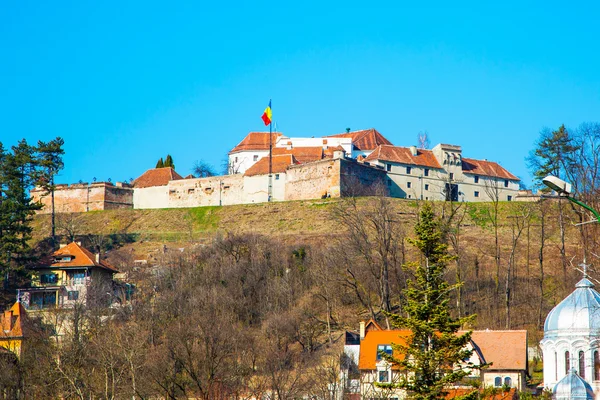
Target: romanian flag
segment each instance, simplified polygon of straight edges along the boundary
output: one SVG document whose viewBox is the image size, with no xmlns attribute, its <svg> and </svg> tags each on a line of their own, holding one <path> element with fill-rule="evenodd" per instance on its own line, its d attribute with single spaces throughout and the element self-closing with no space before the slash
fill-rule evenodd
<svg viewBox="0 0 600 400">
<path fill-rule="evenodd" d="M 263 114 L 262 117 L 261 117 L 265 125 L 269 125 L 270 124 L 272 120 L 271 101 L 270 101 Z"/>
</svg>

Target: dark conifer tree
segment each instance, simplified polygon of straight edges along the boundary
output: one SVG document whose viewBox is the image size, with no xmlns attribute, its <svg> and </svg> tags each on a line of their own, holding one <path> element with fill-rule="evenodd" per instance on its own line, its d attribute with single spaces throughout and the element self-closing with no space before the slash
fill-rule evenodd
<svg viewBox="0 0 600 400">
<path fill-rule="evenodd" d="M 164 163 L 164 167 L 169 167 L 175 169 L 175 166 L 172 158 L 171 155 L 167 155 L 167 156 Z"/>
<path fill-rule="evenodd" d="M 408 287 L 405 291 L 406 301 L 404 309 L 406 316 L 389 314 L 391 324 L 396 328 L 408 329 L 412 332 L 404 346 L 396 345 L 396 349 L 406 357 L 401 360 L 385 357 L 406 372 L 400 381 L 391 385 L 407 390 L 413 399 L 436 399 L 444 397 L 444 389 L 467 376 L 472 365 L 466 362 L 473 352 L 467 348 L 472 332 L 458 334 L 459 329 L 473 320 L 474 316 L 456 319 L 451 316 L 449 304 L 449 293 L 456 287 L 449 284 L 444 278 L 447 264 L 454 258 L 448 254 L 439 220 L 435 216 L 431 205 L 426 203 L 420 213 L 420 219 L 415 228 L 416 238 L 409 241 L 422 253 L 422 262 L 409 264 L 405 267 L 413 273 L 414 278 L 408 281 Z"/>
<path fill-rule="evenodd" d="M 51 195 L 51 235 L 53 247 L 56 247 L 55 228 L 55 204 L 54 200 L 55 184 L 54 177 L 64 166 L 62 158 L 64 151 L 63 147 L 64 141 L 62 138 L 58 137 L 50 142 L 45 142 L 39 141 L 37 146 L 38 158 L 38 164 L 37 185 Z"/>
<path fill-rule="evenodd" d="M 162 156 L 158 161 L 155 168 L 163 168 L 165 167 L 164 162 Z"/>
</svg>

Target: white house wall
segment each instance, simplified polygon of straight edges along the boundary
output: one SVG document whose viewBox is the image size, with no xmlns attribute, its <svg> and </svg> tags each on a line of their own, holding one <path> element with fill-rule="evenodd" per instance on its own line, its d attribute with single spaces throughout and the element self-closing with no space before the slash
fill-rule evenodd
<svg viewBox="0 0 600 400">
<path fill-rule="evenodd" d="M 133 195 L 133 209 L 146 209 L 169 208 L 169 191 L 168 186 L 152 186 L 154 187 L 138 188 L 134 188 Z"/>
</svg>

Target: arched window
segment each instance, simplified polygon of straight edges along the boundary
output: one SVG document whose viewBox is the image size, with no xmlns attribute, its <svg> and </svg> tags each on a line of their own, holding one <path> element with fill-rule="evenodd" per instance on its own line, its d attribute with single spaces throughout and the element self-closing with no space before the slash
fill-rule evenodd
<svg viewBox="0 0 600 400">
<path fill-rule="evenodd" d="M 504 386 L 511 387 L 512 383 L 512 381 L 510 377 L 505 377 L 504 380 Z"/>
<path fill-rule="evenodd" d="M 569 351 L 566 351 L 565 354 L 565 374 L 568 374 L 570 369 L 570 355 Z"/>
<path fill-rule="evenodd" d="M 495 377 L 494 384 L 494 386 L 498 387 L 502 386 L 502 378 L 498 376 L 499 377 Z"/>
<path fill-rule="evenodd" d="M 585 358 L 584 351 L 579 351 L 578 357 L 579 363 L 579 374 L 581 377 L 581 378 L 585 379 Z"/>
<path fill-rule="evenodd" d="M 600 381 L 600 354 L 598 350 L 595 350 L 594 353 L 594 363 L 593 367 L 594 373 L 594 380 L 598 381 L 599 379 Z"/>
</svg>

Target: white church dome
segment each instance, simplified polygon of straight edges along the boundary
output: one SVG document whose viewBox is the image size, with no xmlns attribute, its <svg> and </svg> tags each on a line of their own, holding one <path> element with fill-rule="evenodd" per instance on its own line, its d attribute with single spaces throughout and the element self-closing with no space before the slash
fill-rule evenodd
<svg viewBox="0 0 600 400">
<path fill-rule="evenodd" d="M 568 374 L 561 379 L 555 386 L 553 389 L 553 399 L 558 400 L 594 400 L 594 394 L 591 386 L 576 373 L 574 369 L 571 369 Z"/>
<path fill-rule="evenodd" d="M 546 318 L 544 326 L 544 337 L 549 338 L 567 335 L 580 334 L 600 333 L 600 293 L 593 289 L 594 285 L 590 280 L 584 278 L 577 283 L 575 291 L 553 308 Z"/>
</svg>

